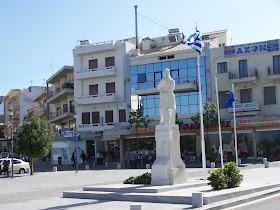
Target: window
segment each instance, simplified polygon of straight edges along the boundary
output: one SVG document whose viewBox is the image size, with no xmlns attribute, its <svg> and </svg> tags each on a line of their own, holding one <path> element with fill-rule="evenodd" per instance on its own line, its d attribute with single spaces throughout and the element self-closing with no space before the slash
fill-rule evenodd
<svg viewBox="0 0 280 210">
<path fill-rule="evenodd" d="M 98 84 L 93 84 L 95 85 L 89 85 L 89 95 L 98 95 Z"/>
<path fill-rule="evenodd" d="M 76 112 L 75 111 L 74 101 L 70 101 L 70 112 L 72 113 Z"/>
<path fill-rule="evenodd" d="M 274 86 L 272 87 L 265 87 L 264 90 L 264 103 L 265 105 L 272 104 L 276 104 L 276 97 L 275 88 Z"/>
<path fill-rule="evenodd" d="M 57 107 L 57 116 L 60 116 L 61 114 L 61 107 Z"/>
<path fill-rule="evenodd" d="M 114 57 L 109 57 L 105 58 L 105 66 L 107 67 L 111 66 L 115 66 L 115 64 Z"/>
<path fill-rule="evenodd" d="M 280 55 L 276 55 L 278 56 L 273 56 L 273 70 L 274 74 L 279 74 L 280 72 Z"/>
<path fill-rule="evenodd" d="M 248 77 L 248 73 L 247 60 L 239 60 L 239 74 L 240 78 Z"/>
<path fill-rule="evenodd" d="M 113 121 L 113 111 L 111 110 L 109 111 L 105 111 L 105 123 L 112 123 Z"/>
<path fill-rule="evenodd" d="M 93 69 L 98 68 L 98 60 L 96 59 L 92 59 L 94 60 L 89 60 L 89 69 Z"/>
<path fill-rule="evenodd" d="M 124 109 L 120 110 L 119 111 L 119 122 L 126 122 L 126 110 Z"/>
<path fill-rule="evenodd" d="M 67 104 L 63 104 L 63 113 L 69 112 L 68 111 L 68 105 Z"/>
<path fill-rule="evenodd" d="M 146 74 L 147 73 L 141 73 L 143 74 L 138 74 L 137 82 L 139 83 L 143 83 L 147 81 Z"/>
<path fill-rule="evenodd" d="M 115 93 L 115 82 L 111 82 L 113 83 L 106 83 L 106 93 Z"/>
<path fill-rule="evenodd" d="M 90 112 L 85 112 L 83 113 L 82 114 L 82 124 L 90 124 Z"/>
<path fill-rule="evenodd" d="M 100 123 L 100 121 L 99 112 L 92 112 L 92 124 L 96 124 Z"/>
<path fill-rule="evenodd" d="M 228 66 L 227 62 L 220 62 L 222 63 L 217 63 L 218 73 L 227 73 L 228 71 Z"/>
<path fill-rule="evenodd" d="M 252 102 L 252 98 L 251 89 L 242 89 L 244 90 L 240 90 L 240 93 L 241 103 L 250 103 Z"/>
<path fill-rule="evenodd" d="M 229 94 L 229 92 L 227 91 L 222 91 L 220 92 L 219 93 L 219 107 L 221 108 L 225 108 L 227 99 Z"/>
</svg>

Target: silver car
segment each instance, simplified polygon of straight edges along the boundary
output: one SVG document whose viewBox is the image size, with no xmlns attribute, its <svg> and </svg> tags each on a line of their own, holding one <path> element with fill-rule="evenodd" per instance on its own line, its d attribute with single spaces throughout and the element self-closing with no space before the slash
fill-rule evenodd
<svg viewBox="0 0 280 210">
<path fill-rule="evenodd" d="M 27 172 L 28 171 L 30 171 L 30 166 L 29 162 L 26 162 L 22 160 L 15 158 L 13 158 L 13 168 L 14 173 L 18 173 L 23 174 Z M 9 171 L 11 171 L 12 167 L 11 161 L 12 163 L 12 158 L 2 158 L 1 160 L 0 158 L 0 162 L 1 172 L 3 169 L 3 163 L 5 159 L 8 162 L 9 166 Z"/>
</svg>

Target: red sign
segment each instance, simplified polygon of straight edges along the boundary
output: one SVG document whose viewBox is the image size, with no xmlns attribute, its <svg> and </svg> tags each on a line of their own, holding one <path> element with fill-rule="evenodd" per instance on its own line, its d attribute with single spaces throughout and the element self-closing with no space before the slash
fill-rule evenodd
<svg viewBox="0 0 280 210">
<path fill-rule="evenodd" d="M 194 123 L 186 123 L 188 124 L 183 124 L 181 128 L 181 130 L 196 130 L 196 127 Z M 231 121 L 224 121 L 222 122 L 221 123 L 221 127 L 231 127 Z M 218 124 L 216 124 L 212 122 L 211 121 L 209 128 L 214 128 L 212 129 L 218 128 Z"/>
</svg>

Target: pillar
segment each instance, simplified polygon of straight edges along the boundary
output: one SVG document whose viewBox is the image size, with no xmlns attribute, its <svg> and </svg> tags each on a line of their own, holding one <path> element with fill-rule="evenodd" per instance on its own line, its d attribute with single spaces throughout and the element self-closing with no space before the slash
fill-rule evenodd
<svg viewBox="0 0 280 210">
<path fill-rule="evenodd" d="M 254 159 L 257 159 L 257 151 L 256 136 L 256 129 L 253 129 L 253 134 L 252 135 L 253 139 L 253 143 L 254 155 Z"/>
<path fill-rule="evenodd" d="M 124 163 L 124 158 L 123 145 L 123 141 L 121 138 L 119 141 L 120 155 L 120 163 Z"/>
</svg>

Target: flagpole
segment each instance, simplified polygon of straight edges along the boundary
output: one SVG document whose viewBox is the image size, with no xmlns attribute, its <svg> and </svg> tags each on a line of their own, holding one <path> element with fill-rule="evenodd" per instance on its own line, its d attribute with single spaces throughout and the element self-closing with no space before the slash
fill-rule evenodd
<svg viewBox="0 0 280 210">
<path fill-rule="evenodd" d="M 217 104 L 218 114 L 218 120 L 219 132 L 219 136 L 220 146 L 219 150 L 221 157 L 221 168 L 223 168 L 223 149 L 222 142 L 221 127 L 220 119 L 219 104 L 218 92 L 217 77 L 215 77 L 215 81 L 216 93 Z"/>
<path fill-rule="evenodd" d="M 202 103 L 202 94 L 201 85 L 200 68 L 200 57 L 199 52 L 197 56 L 198 74 L 199 89 L 199 93 L 200 111 L 200 120 L 201 138 L 201 143 L 202 157 L 203 175 L 203 180 L 206 180 L 206 160 L 205 149 L 204 132 L 203 114 Z"/>
<path fill-rule="evenodd" d="M 238 159 L 237 144 L 237 138 L 236 127 L 236 123 L 235 108 L 235 101 L 233 101 L 233 110 L 234 126 L 234 130 L 235 146 L 235 151 L 236 163 L 237 168 L 238 166 Z M 232 90 L 234 94 L 234 84 L 232 84 Z"/>
</svg>

